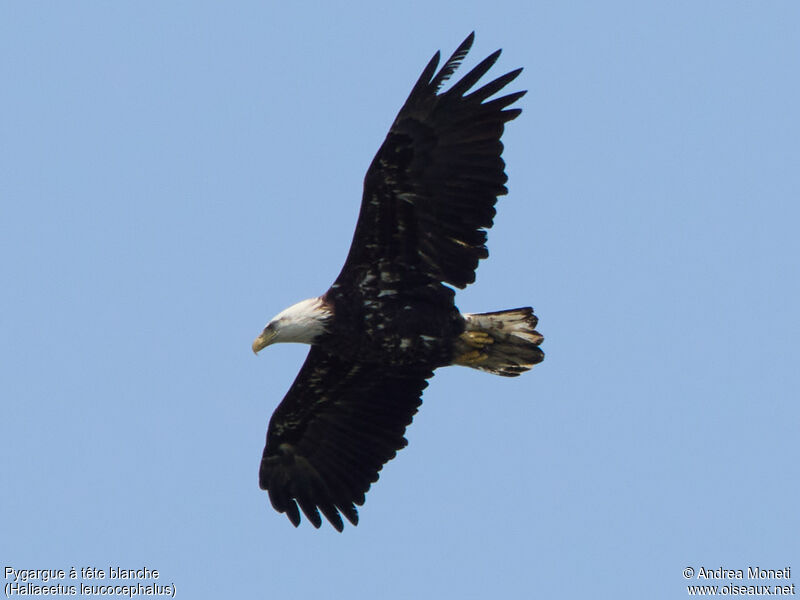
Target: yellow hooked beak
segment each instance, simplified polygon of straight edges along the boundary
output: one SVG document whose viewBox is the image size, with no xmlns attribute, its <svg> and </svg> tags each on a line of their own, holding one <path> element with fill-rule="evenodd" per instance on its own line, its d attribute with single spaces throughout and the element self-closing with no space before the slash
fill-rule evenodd
<svg viewBox="0 0 800 600">
<path fill-rule="evenodd" d="M 275 331 L 271 329 L 266 329 L 253 341 L 252 348 L 253 352 L 257 355 L 259 351 L 268 345 L 271 344 L 276 335 Z"/>
</svg>

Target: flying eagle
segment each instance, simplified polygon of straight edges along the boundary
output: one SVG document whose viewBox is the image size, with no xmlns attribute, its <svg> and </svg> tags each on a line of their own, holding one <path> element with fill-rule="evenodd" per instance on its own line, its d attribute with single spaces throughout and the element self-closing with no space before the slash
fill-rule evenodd
<svg viewBox="0 0 800 600">
<path fill-rule="evenodd" d="M 280 341 L 311 344 L 304 366 L 270 420 L 259 475 L 261 489 L 267 490 L 273 507 L 299 526 L 301 510 L 316 528 L 321 526 L 320 511 L 339 532 L 343 530 L 342 514 L 354 525 L 358 523 L 357 505 L 362 505 L 370 485 L 378 480 L 380 468 L 406 446 L 405 431 L 421 403 L 421 394 L 436 367 L 462 365 L 504 376 L 516 376 L 543 360 L 542 337 L 535 329 L 538 320 L 530 307 L 480 314 L 462 314 L 454 304 L 455 290 L 473 282 L 478 261 L 487 258 L 487 231 L 492 225 L 497 197 L 507 193 L 501 139 L 505 123 L 519 116 L 520 108 L 507 108 L 526 94 L 520 91 L 489 100 L 519 75 L 522 69 L 514 70 L 468 93 L 496 62 L 501 50 L 495 51 L 445 92 L 438 92 L 462 62 L 474 41 L 473 31 L 438 72 L 439 52 L 429 61 L 398 114 L 366 174 L 359 217 L 349 253 L 340 274 L 327 292 L 289 307 L 272 319 L 253 343 L 253 352 Z"/>
</svg>

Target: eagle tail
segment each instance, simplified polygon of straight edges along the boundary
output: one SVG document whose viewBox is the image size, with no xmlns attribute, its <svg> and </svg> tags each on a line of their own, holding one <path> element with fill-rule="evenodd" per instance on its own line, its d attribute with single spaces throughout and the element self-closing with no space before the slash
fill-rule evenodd
<svg viewBox="0 0 800 600">
<path fill-rule="evenodd" d="M 519 308 L 495 312 L 462 315 L 466 321 L 465 331 L 456 340 L 453 364 L 462 365 L 503 376 L 511 377 L 520 375 L 544 359 L 544 353 L 539 347 L 545 338 L 535 330 L 538 320 L 530 307 Z"/>
</svg>

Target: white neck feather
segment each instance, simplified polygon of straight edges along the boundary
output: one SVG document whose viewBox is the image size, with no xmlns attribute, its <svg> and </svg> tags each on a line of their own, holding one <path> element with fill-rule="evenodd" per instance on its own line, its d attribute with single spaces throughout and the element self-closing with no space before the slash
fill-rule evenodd
<svg viewBox="0 0 800 600">
<path fill-rule="evenodd" d="M 320 297 L 301 301 L 280 312 L 267 326 L 275 331 L 274 343 L 286 343 L 290 342 L 311 344 L 321 334 L 325 332 L 327 320 L 333 315 L 330 308 Z"/>
</svg>

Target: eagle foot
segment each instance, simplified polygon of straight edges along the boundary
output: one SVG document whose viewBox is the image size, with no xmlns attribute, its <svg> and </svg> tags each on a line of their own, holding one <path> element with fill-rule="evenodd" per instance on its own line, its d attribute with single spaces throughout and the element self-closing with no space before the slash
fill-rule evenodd
<svg viewBox="0 0 800 600">
<path fill-rule="evenodd" d="M 461 334 L 461 338 L 467 345 L 480 350 L 486 346 L 494 343 L 494 340 L 487 332 L 476 330 L 466 331 Z"/>
<path fill-rule="evenodd" d="M 481 352 L 478 350 L 473 350 L 466 352 L 457 357 L 454 363 L 465 366 L 472 366 L 480 363 L 484 361 L 488 358 L 488 354 Z"/>
</svg>

